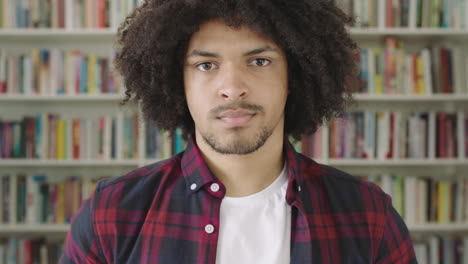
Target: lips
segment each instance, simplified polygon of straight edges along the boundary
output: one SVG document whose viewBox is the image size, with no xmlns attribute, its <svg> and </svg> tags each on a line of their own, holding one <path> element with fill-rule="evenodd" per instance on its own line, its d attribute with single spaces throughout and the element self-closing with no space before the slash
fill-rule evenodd
<svg viewBox="0 0 468 264">
<path fill-rule="evenodd" d="M 242 110 L 230 110 L 222 113 L 218 118 L 219 119 L 225 123 L 232 126 L 239 126 L 246 125 L 255 115 L 255 113 L 250 111 Z"/>
</svg>

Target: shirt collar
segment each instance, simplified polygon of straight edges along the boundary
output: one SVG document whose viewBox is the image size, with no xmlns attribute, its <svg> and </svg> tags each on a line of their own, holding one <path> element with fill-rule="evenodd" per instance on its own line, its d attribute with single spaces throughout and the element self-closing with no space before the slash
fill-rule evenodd
<svg viewBox="0 0 468 264">
<path fill-rule="evenodd" d="M 220 187 L 220 192 L 209 192 L 219 198 L 223 198 L 226 191 L 223 185 L 211 171 L 208 167 L 193 137 L 190 137 L 185 151 L 182 158 L 181 163 L 183 175 L 186 181 L 187 189 L 191 194 L 197 192 L 203 188 L 207 188 L 209 191 L 209 186 L 214 183 L 218 183 Z M 297 153 L 287 138 L 284 138 L 283 151 L 286 160 L 288 175 L 288 186 L 286 196 L 286 201 L 290 206 L 297 198 L 297 193 L 300 192 L 304 181 L 304 176 L 300 172 L 303 165 L 303 158 L 301 154 Z"/>
</svg>

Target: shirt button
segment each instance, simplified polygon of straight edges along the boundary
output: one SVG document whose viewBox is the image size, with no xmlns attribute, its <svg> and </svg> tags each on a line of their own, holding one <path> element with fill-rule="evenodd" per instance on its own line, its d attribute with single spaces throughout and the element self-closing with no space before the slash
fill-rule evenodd
<svg viewBox="0 0 468 264">
<path fill-rule="evenodd" d="M 220 187 L 219 184 L 215 183 L 213 183 L 210 187 L 211 191 L 215 192 L 219 191 Z"/>
<path fill-rule="evenodd" d="M 209 224 L 205 226 L 205 229 L 206 233 L 210 234 L 214 232 L 214 226 L 210 224 Z"/>
<path fill-rule="evenodd" d="M 195 190 L 197 186 L 197 184 L 193 183 L 190 187 L 191 190 Z"/>
<path fill-rule="evenodd" d="M 298 186 L 298 191 L 301 192 L 301 186 Z"/>
</svg>

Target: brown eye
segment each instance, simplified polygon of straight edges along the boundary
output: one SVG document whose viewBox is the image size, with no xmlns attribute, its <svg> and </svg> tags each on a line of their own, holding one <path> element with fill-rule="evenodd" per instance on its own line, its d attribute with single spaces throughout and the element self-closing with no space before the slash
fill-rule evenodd
<svg viewBox="0 0 468 264">
<path fill-rule="evenodd" d="M 251 66 L 253 63 L 253 66 L 257 66 L 262 67 L 269 65 L 271 62 L 270 60 L 263 58 L 259 58 L 255 59 L 251 61 Z"/>
<path fill-rule="evenodd" d="M 216 69 L 215 64 L 214 64 L 210 62 L 206 62 L 204 63 L 199 64 L 196 66 L 199 70 L 204 71 L 209 71 L 215 69 Z"/>
</svg>

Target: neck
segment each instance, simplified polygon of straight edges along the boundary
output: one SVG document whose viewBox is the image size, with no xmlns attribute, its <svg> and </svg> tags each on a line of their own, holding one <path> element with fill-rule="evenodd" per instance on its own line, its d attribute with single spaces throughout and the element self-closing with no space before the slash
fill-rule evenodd
<svg viewBox="0 0 468 264">
<path fill-rule="evenodd" d="M 246 155 L 231 155 L 221 154 L 213 150 L 202 138 L 200 134 L 196 131 L 196 141 L 199 148 L 207 165 L 219 180 L 223 183 L 226 188 L 226 196 L 233 197 L 240 197 L 250 195 L 258 192 L 266 188 L 278 177 L 282 170 L 284 165 L 283 150 L 283 132 L 275 130 L 267 140 L 264 145 L 254 152 Z"/>
</svg>

